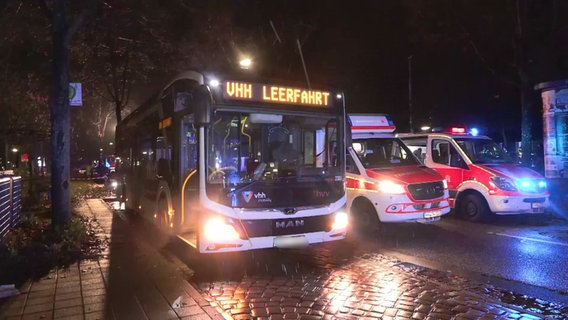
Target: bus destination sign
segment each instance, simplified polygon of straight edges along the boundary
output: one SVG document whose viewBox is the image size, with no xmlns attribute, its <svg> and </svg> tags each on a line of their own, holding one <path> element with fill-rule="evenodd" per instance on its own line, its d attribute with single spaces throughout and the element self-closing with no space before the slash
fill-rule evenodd
<svg viewBox="0 0 568 320">
<path fill-rule="evenodd" d="M 223 98 L 233 100 L 245 100 L 255 102 L 263 102 L 298 105 L 327 107 L 331 106 L 331 92 L 326 91 L 312 90 L 275 85 L 232 81 L 226 81 L 223 86 Z"/>
</svg>

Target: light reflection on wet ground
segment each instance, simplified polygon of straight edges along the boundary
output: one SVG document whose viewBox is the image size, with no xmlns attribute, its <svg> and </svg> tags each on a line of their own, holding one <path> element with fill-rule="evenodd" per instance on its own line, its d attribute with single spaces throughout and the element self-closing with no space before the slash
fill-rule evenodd
<svg viewBox="0 0 568 320">
<path fill-rule="evenodd" d="M 303 314 L 317 317 L 334 316 L 368 317 L 373 318 L 388 317 L 425 319 L 476 318 L 484 316 L 491 318 L 514 318 L 533 319 L 546 316 L 556 319 L 563 319 L 563 315 L 568 309 L 541 301 L 520 300 L 516 294 L 501 291 L 489 285 L 471 282 L 464 278 L 406 263 L 378 253 L 369 253 L 369 248 L 351 240 L 312 247 L 307 250 L 263 250 L 258 252 L 235 254 L 210 260 L 205 270 L 200 270 L 200 265 L 190 261 L 189 265 L 196 270 L 193 281 L 212 303 L 217 304 L 223 311 L 232 316 L 272 317 L 277 318 L 284 316 L 294 318 Z M 513 306 L 521 306 L 525 311 Z"/>
<path fill-rule="evenodd" d="M 218 256 L 196 258 L 196 254 L 176 241 L 168 247 L 195 272 L 190 279 L 211 303 L 218 306 L 226 315 L 237 319 L 262 318 L 278 319 L 358 318 L 362 317 L 391 319 L 475 319 L 479 318 L 500 319 L 518 318 L 525 319 L 549 318 L 554 319 L 568 319 L 568 308 L 495 288 L 486 284 L 475 283 L 458 276 L 406 263 L 379 253 L 373 247 L 373 241 L 363 242 L 348 240 L 339 242 L 324 244 L 301 250 L 262 250 Z"/>
</svg>

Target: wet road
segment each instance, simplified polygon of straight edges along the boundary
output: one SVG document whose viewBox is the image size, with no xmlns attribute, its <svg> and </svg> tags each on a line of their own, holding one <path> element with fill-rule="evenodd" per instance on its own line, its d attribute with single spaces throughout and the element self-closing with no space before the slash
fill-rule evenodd
<svg viewBox="0 0 568 320">
<path fill-rule="evenodd" d="M 181 257 L 195 272 L 192 280 L 211 301 L 220 305 L 227 313 L 244 318 L 251 315 L 264 316 L 305 314 L 364 317 L 396 316 L 400 318 L 429 318 L 433 319 L 460 318 L 514 318 L 522 315 L 524 311 L 563 320 L 568 310 L 560 304 L 568 302 L 567 296 L 555 291 L 505 279 L 530 280 L 541 285 L 555 285 L 547 288 L 560 288 L 565 280 L 564 267 L 557 261 L 565 261 L 567 247 L 554 243 L 542 242 L 517 238 L 565 227 L 557 221 L 500 219 L 489 224 L 472 224 L 454 219 L 446 219 L 436 224 L 383 225 L 378 232 L 364 238 L 351 238 L 345 241 L 310 247 L 306 250 L 264 250 L 229 255 L 206 261 L 198 261 L 191 253 Z M 527 250 L 528 245 L 535 246 L 535 250 Z M 511 305 L 520 309 L 510 310 Z"/>
<path fill-rule="evenodd" d="M 449 270 L 456 273 L 467 274 L 481 274 L 490 277 L 508 279 L 568 295 L 568 267 L 565 263 L 568 259 L 568 225 L 566 221 L 544 216 L 503 216 L 486 223 L 472 223 L 448 217 L 434 224 L 427 225 L 411 224 L 382 226 L 380 234 L 375 237 L 374 242 L 378 248 L 391 251 L 400 257 L 441 270 Z"/>
</svg>

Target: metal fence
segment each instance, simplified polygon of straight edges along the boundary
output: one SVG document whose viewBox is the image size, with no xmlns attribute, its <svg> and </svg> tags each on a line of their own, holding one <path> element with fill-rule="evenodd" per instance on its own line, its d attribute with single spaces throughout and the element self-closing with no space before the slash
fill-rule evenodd
<svg viewBox="0 0 568 320">
<path fill-rule="evenodd" d="M 0 176 L 0 240 L 20 221 L 22 204 L 22 180 L 20 176 Z"/>
</svg>

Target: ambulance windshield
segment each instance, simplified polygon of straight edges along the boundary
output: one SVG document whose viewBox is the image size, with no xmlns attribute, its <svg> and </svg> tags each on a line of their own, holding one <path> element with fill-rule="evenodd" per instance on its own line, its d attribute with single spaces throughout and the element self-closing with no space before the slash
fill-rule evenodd
<svg viewBox="0 0 568 320">
<path fill-rule="evenodd" d="M 418 161 L 411 153 L 407 146 L 402 141 L 397 138 L 369 138 L 367 139 L 353 139 L 353 147 L 363 164 L 367 168 L 387 168 L 395 166 L 421 165 Z"/>
<path fill-rule="evenodd" d="M 512 159 L 507 155 L 506 151 L 501 148 L 501 146 L 491 139 L 479 139 L 457 138 L 456 141 L 473 163 L 480 164 L 513 163 Z"/>
</svg>

